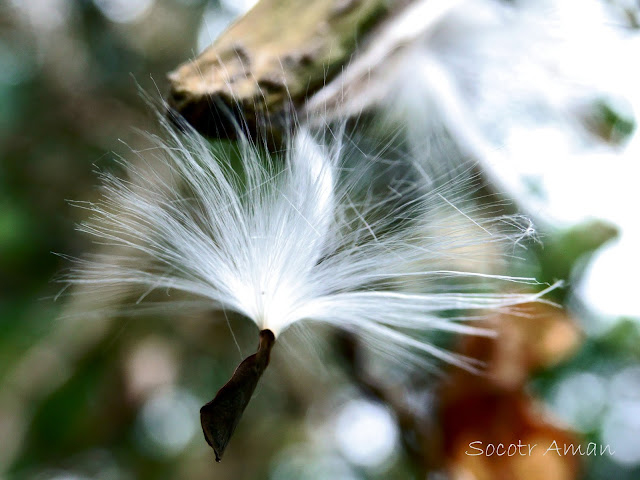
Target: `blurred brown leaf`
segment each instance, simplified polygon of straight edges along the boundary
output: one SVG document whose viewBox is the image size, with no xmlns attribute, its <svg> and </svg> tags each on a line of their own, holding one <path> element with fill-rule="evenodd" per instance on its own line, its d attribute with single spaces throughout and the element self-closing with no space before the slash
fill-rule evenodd
<svg viewBox="0 0 640 480">
<path fill-rule="evenodd" d="M 533 371 L 554 365 L 571 356 L 581 342 L 581 334 L 576 324 L 565 311 L 546 304 L 530 304 L 517 311 L 499 315 L 487 323 L 498 333 L 498 338 L 465 337 L 461 342 L 458 353 L 486 362 L 486 374 L 478 375 L 455 368 L 440 392 L 440 417 L 443 440 L 444 467 L 454 479 L 529 480 L 569 480 L 577 478 L 580 466 L 579 457 L 571 455 L 559 455 L 556 450 L 547 450 L 557 444 L 563 453 L 565 444 L 579 446 L 580 440 L 576 434 L 556 424 L 526 388 L 526 383 Z M 493 450 L 501 443 L 505 450 L 498 452 Z"/>
</svg>

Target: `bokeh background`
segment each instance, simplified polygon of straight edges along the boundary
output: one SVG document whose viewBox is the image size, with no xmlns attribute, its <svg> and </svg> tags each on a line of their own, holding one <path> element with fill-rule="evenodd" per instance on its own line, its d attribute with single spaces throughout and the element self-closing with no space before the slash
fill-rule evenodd
<svg viewBox="0 0 640 480">
<path fill-rule="evenodd" d="M 179 319 L 148 316 L 85 319 L 66 315 L 66 301 L 56 298 L 62 286 L 54 280 L 68 263 L 60 254 L 78 256 L 94 247 L 73 229 L 86 212 L 70 207 L 67 200 L 92 200 L 98 196 L 95 168 L 117 170 L 116 156 L 143 144 L 136 130 L 153 131 L 158 127 L 139 91 L 161 96 L 167 89 L 165 74 L 206 47 L 251 2 L 190 0 L 8 0 L 0 4 L 0 479 L 77 480 L 201 478 L 348 479 L 431 478 L 479 478 L 640 479 L 640 326 L 638 322 L 636 228 L 639 204 L 628 172 L 616 180 L 617 165 L 605 162 L 587 163 L 598 197 L 617 200 L 590 215 L 577 215 L 542 231 L 544 246 L 530 249 L 531 270 L 543 281 L 569 279 L 571 286 L 553 297 L 567 309 L 531 305 L 529 316 L 543 319 L 534 324 L 525 317 L 500 320 L 501 340 L 488 343 L 467 338 L 453 348 L 490 362 L 490 377 L 474 377 L 454 369 L 443 376 L 408 382 L 364 379 L 343 366 L 355 347 L 351 338 L 336 338 L 330 332 L 314 363 L 296 368 L 277 353 L 220 466 L 202 439 L 197 411 L 226 380 L 238 361 L 255 349 L 255 328 L 239 319 L 217 322 L 205 316 L 180 315 Z M 478 460 L 465 454 L 470 438 L 493 442 L 520 439 L 542 445 L 552 440 L 610 446 L 613 455 Z M 620 150 L 635 144 L 636 128 L 633 105 L 600 104 L 600 125 Z M 552 184 L 554 169 L 567 176 L 554 162 L 531 174 L 533 190 L 555 187 L 554 208 L 568 212 L 584 211 L 584 204 L 576 205 L 570 178 L 559 188 Z M 623 11 L 634 29 L 638 5 L 626 1 Z M 610 182 L 596 183 L 603 170 Z"/>
</svg>

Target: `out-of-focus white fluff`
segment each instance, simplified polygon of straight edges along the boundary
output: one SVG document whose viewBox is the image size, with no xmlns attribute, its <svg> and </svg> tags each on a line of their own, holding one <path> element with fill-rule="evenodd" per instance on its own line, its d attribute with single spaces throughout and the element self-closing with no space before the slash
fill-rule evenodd
<svg viewBox="0 0 640 480">
<path fill-rule="evenodd" d="M 609 203 L 610 193 L 594 194 L 593 186 L 604 173 L 612 176 L 609 183 L 618 185 L 621 171 L 631 178 L 637 155 L 640 135 L 629 138 L 612 126 L 611 111 L 630 127 L 640 118 L 638 90 L 640 71 L 636 59 L 640 44 L 640 32 L 628 19 L 639 9 L 626 3 L 606 0 L 415 0 L 393 18 L 355 57 L 354 61 L 306 104 L 309 111 L 321 111 L 329 103 L 339 115 L 352 114 L 374 105 L 381 108 L 385 117 L 393 116 L 413 130 L 411 134 L 419 140 L 443 125 L 464 155 L 476 160 L 497 191 L 505 192 L 538 221 L 565 225 L 595 214 L 608 218 L 607 212 L 624 210 Z M 617 162 L 617 169 L 602 169 L 608 162 Z M 567 186 L 566 177 L 577 179 Z"/>
<path fill-rule="evenodd" d="M 601 205 L 605 201 L 593 195 L 592 179 L 586 178 L 567 188 L 566 177 L 584 178 L 590 170 L 602 175 L 601 165 L 609 161 L 623 162 L 621 170 L 635 163 L 631 153 L 625 162 L 625 146 L 600 137 L 597 132 L 611 127 L 598 125 L 601 108 L 606 105 L 627 119 L 639 115 L 636 86 L 640 80 L 640 70 L 632 59 L 638 55 L 638 31 L 624 26 L 623 16 L 617 17 L 611 2 L 600 0 L 522 0 L 515 2 L 491 0 L 461 1 L 425 30 L 422 37 L 405 46 L 403 59 L 397 62 L 395 77 L 384 82 L 387 93 L 382 102 L 400 117 L 412 119 L 423 131 L 414 133 L 419 137 L 435 125 L 444 125 L 463 151 L 479 161 L 485 173 L 497 188 L 517 200 L 528 213 L 553 223 L 593 212 L 593 205 L 581 210 L 572 204 L 560 212 L 554 203 L 566 191 L 572 197 L 596 198 Z"/>
<path fill-rule="evenodd" d="M 154 290 L 180 290 L 204 299 L 210 307 L 235 311 L 253 320 L 260 329 L 270 329 L 277 335 L 301 319 L 322 322 L 352 331 L 366 339 L 369 345 L 401 360 L 418 361 L 425 352 L 462 366 L 463 360 L 428 343 L 423 333 L 432 329 L 473 334 L 492 334 L 467 322 L 478 318 L 478 311 L 507 307 L 539 299 L 545 293 L 508 293 L 514 282 L 536 283 L 533 279 L 516 278 L 472 268 L 468 271 L 457 267 L 482 260 L 492 264 L 514 253 L 523 237 L 531 234 L 530 223 L 469 204 L 469 175 L 459 176 L 425 191 L 423 182 L 403 180 L 407 190 L 401 193 L 391 180 L 380 194 L 365 179 L 379 170 L 375 160 L 361 154 L 345 160 L 344 135 L 334 131 L 330 142 L 320 141 L 302 127 L 280 155 L 266 155 L 242 137 L 238 147 L 242 168 L 233 167 L 231 156 L 193 132 L 183 134 L 167 126 L 165 140 L 156 139 L 154 164 L 141 171 L 128 164 L 129 180 L 104 173 L 104 196 L 96 203 L 79 205 L 92 211 L 91 219 L 79 227 L 98 242 L 117 246 L 117 253 L 79 259 L 65 280 L 101 291 L 120 285 L 140 290 L 142 297 Z M 480 278 L 501 284 L 500 293 L 470 293 L 468 287 Z M 492 244 L 491 254 L 477 248 Z"/>
</svg>

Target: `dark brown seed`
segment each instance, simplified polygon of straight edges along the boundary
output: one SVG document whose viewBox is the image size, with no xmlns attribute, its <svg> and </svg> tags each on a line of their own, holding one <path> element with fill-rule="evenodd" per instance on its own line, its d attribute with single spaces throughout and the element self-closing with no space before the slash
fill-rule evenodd
<svg viewBox="0 0 640 480">
<path fill-rule="evenodd" d="M 219 390 L 214 399 L 202 407 L 200 411 L 201 423 L 206 442 L 214 449 L 217 463 L 221 460 L 223 453 L 243 413 L 250 400 L 260 378 L 268 365 L 270 357 L 270 352 L 275 342 L 275 335 L 269 330 L 262 330 L 259 335 L 259 344 L 257 352 L 243 360 L 237 368 L 229 381 Z"/>
</svg>

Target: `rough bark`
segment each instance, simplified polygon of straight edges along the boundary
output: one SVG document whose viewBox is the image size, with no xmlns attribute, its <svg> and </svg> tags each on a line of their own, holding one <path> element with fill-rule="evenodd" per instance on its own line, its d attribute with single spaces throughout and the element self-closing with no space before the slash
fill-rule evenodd
<svg viewBox="0 0 640 480">
<path fill-rule="evenodd" d="M 213 44 L 194 60 L 184 64 L 169 74 L 170 88 L 168 104 L 203 134 L 219 137 L 233 137 L 238 125 L 251 131 L 261 128 L 279 127 L 289 110 L 287 106 L 298 107 L 311 95 L 333 78 L 349 61 L 357 46 L 368 32 L 387 15 L 389 2 L 385 0 L 261 0 L 254 8 L 228 28 Z"/>
</svg>

